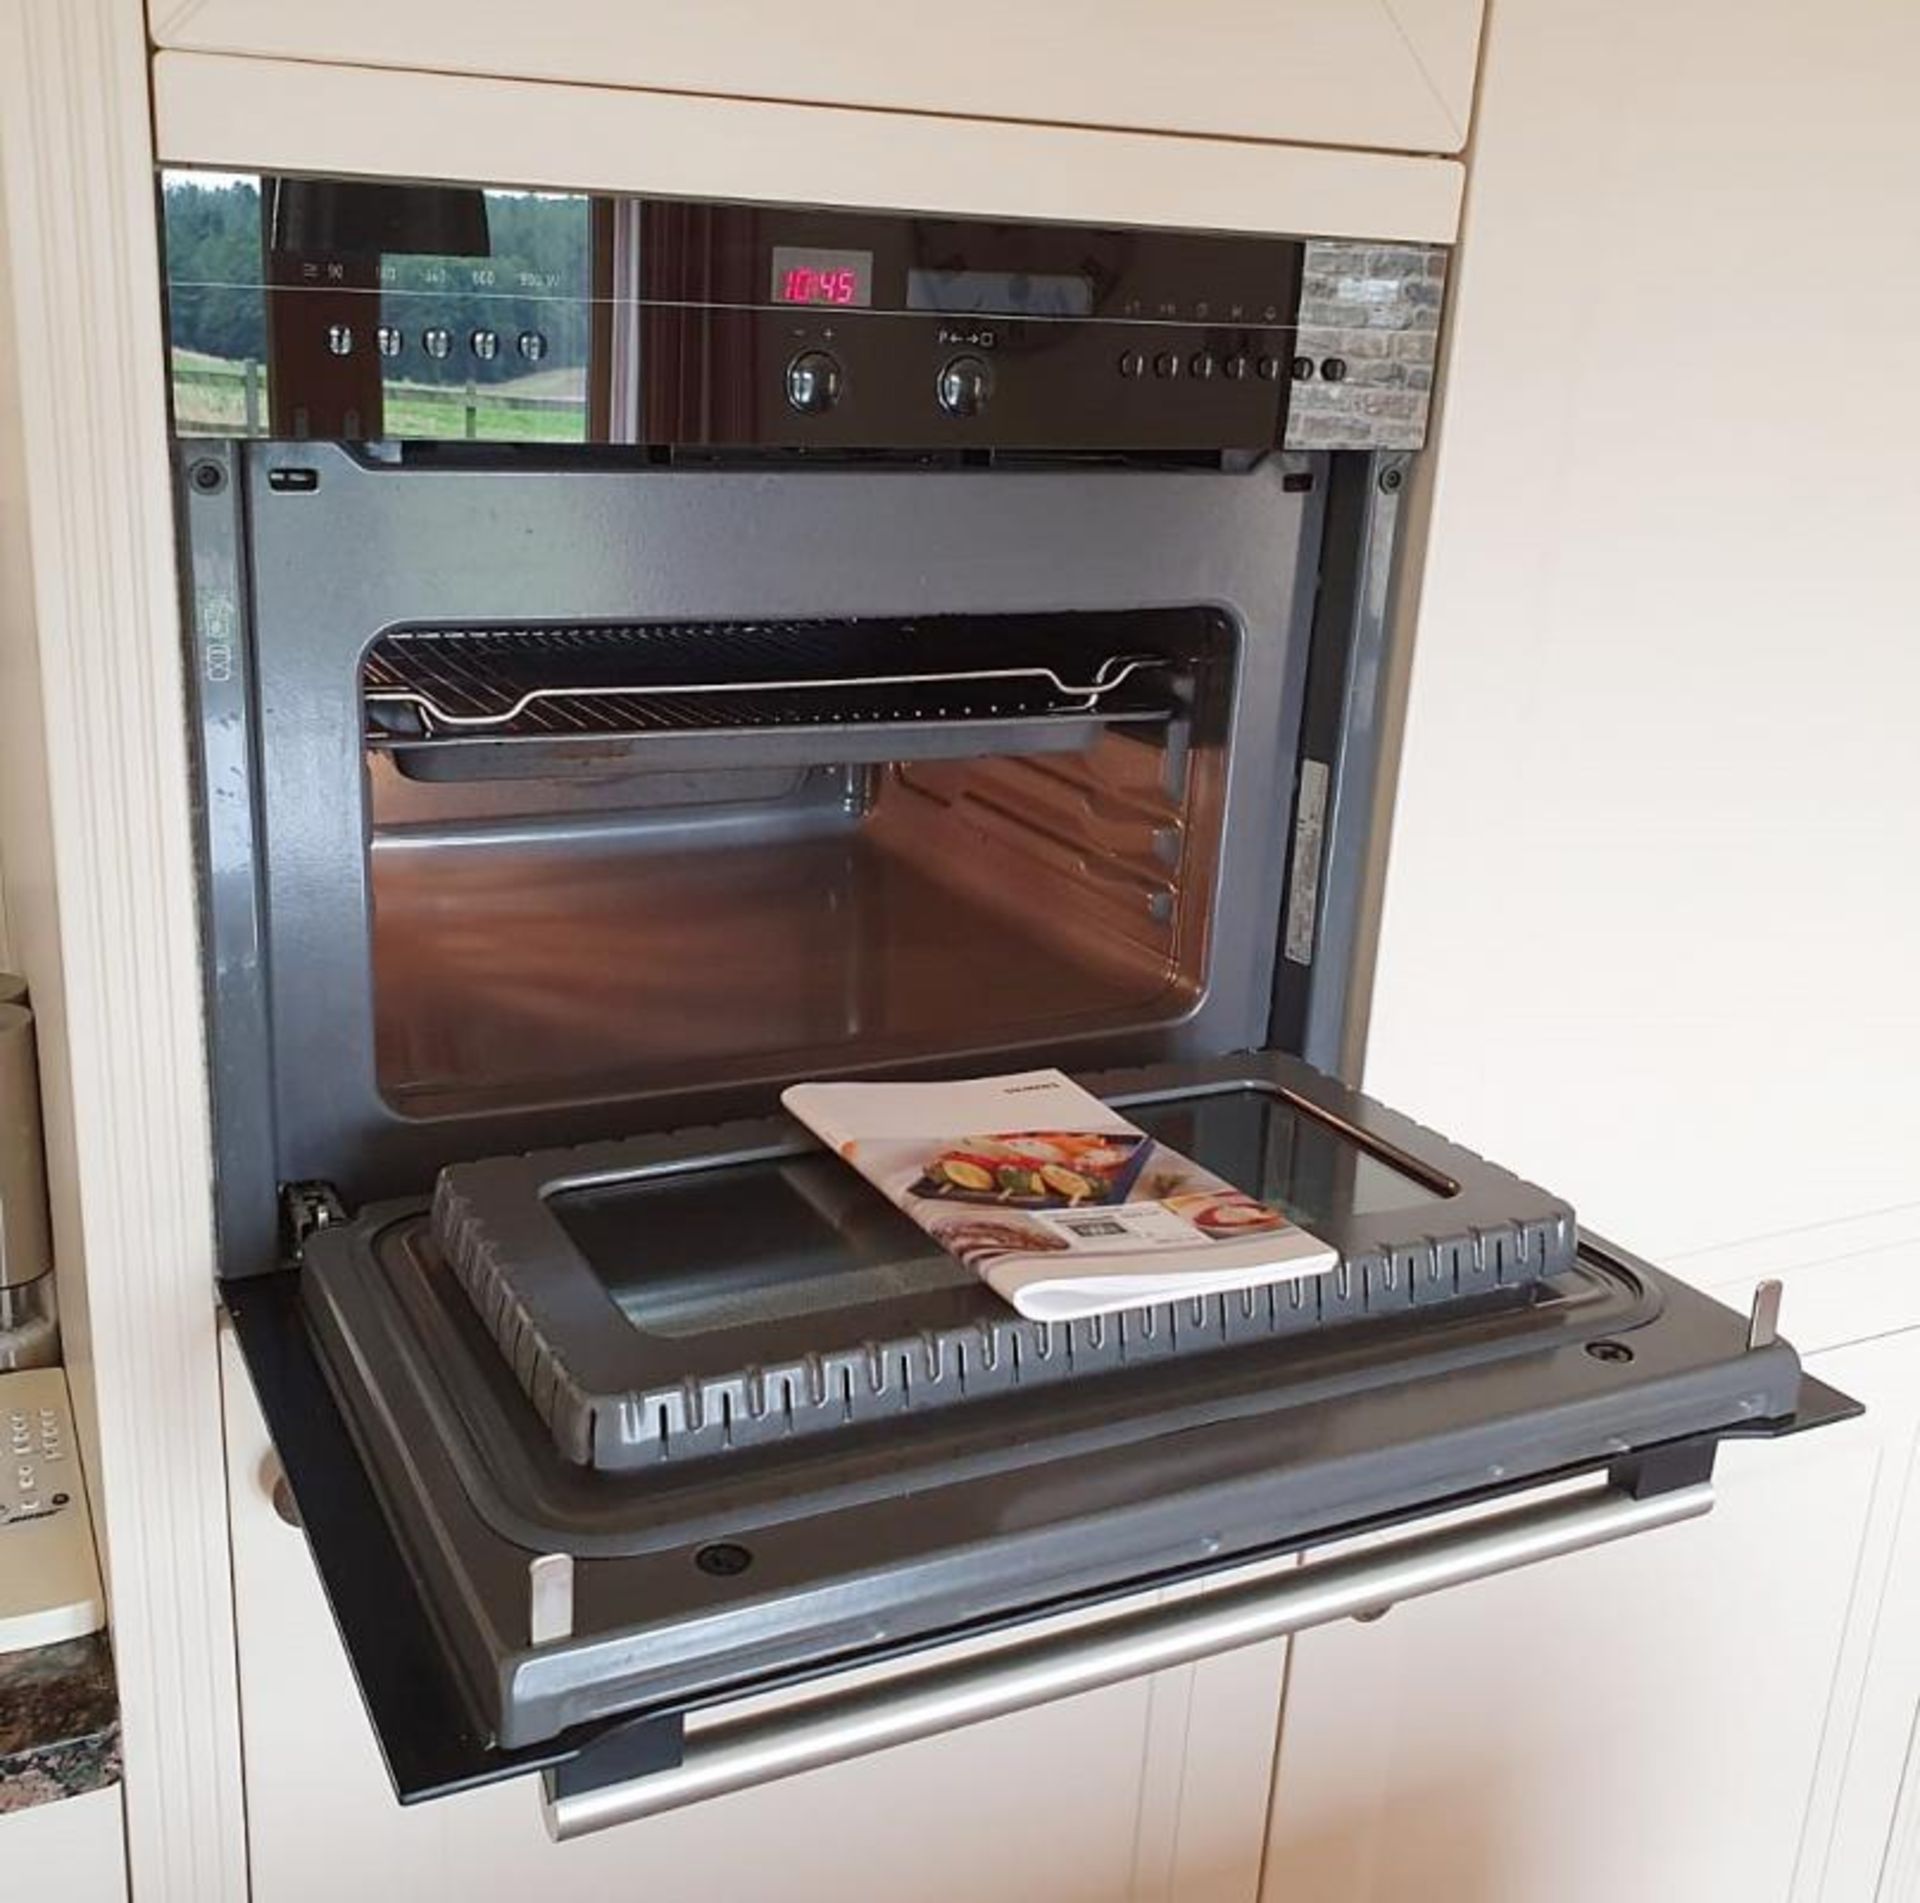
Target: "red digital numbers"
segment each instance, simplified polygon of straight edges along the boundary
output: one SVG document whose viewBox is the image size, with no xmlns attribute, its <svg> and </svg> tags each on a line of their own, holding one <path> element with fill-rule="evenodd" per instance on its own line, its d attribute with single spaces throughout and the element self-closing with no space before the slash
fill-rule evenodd
<svg viewBox="0 0 1920 1903">
<path fill-rule="evenodd" d="M 803 266 L 789 268 L 781 281 L 780 300 L 788 303 L 850 305 L 858 302 L 858 274 L 851 268 L 824 270 Z"/>
</svg>

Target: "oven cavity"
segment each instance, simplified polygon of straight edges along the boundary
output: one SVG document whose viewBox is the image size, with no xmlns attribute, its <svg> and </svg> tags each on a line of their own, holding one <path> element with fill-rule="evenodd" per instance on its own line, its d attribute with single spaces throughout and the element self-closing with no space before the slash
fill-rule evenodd
<svg viewBox="0 0 1920 1903">
<path fill-rule="evenodd" d="M 360 682 L 370 844 L 376 1067 L 382 1097 L 404 1117 L 429 1118 L 694 1086 L 751 1085 L 817 1071 L 1020 1048 L 1177 1023 L 1204 995 L 1209 918 L 1224 799 L 1224 744 L 1235 670 L 1235 624 L 1214 609 L 749 622 L 389 629 L 366 652 Z"/>
</svg>

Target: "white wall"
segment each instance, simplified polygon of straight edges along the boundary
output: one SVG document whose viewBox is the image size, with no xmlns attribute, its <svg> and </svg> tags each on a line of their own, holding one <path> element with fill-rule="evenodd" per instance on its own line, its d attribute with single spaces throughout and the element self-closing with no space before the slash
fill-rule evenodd
<svg viewBox="0 0 1920 1903">
<path fill-rule="evenodd" d="M 1679 7 L 1619 6 L 1612 0 L 1494 0 L 1484 56 L 1367 1073 L 1369 1088 L 1566 1192 L 1593 1226 L 1644 1252 L 1683 1252 L 1920 1199 L 1920 475 L 1920 226 L 1920 7 L 1903 0 L 1691 0 Z"/>
</svg>

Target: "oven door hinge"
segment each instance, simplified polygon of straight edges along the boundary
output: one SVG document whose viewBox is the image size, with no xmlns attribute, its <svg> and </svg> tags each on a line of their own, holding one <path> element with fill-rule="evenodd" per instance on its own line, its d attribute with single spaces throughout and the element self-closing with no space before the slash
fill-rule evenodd
<svg viewBox="0 0 1920 1903">
<path fill-rule="evenodd" d="M 329 1182 L 314 1180 L 281 1185 L 280 1200 L 283 1250 L 288 1261 L 297 1264 L 303 1260 L 305 1243 L 316 1231 L 347 1220 L 349 1212 L 337 1189 Z"/>
</svg>

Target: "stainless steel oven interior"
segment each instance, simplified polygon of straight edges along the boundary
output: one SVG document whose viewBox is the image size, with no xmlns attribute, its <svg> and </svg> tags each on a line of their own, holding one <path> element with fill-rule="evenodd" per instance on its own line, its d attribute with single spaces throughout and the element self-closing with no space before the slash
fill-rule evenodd
<svg viewBox="0 0 1920 1903">
<path fill-rule="evenodd" d="M 1592 1235 L 1566 1205 L 1336 1082 L 1365 975 L 1401 496 L 1424 427 L 1445 262 L 1436 250 L 313 181 L 221 181 L 165 180 L 183 581 L 191 632 L 222 1288 L 400 1796 L 541 1768 L 562 1836 L 1698 1512 L 1719 1439 L 1817 1425 L 1852 1405 L 1804 1377 L 1791 1348 Z M 1072 1325 L 1022 1323 L 775 1110 L 797 1077 L 942 1075 L 1046 1064 L 1089 1076 L 1157 1136 L 1290 1209 L 1338 1248 L 1336 1267 L 1283 1288 Z M 1574 1475 L 1587 1491 L 1178 1606 L 1117 1611 L 1073 1638 L 1021 1636 L 1031 1619 Z M 993 1631 L 1002 1649 L 849 1695 L 831 1673 Z M 235 219 L 259 254 L 244 282 L 208 283 L 194 246 Z M 829 1688 L 770 1718 L 706 1710 L 826 1674 Z"/>
</svg>

